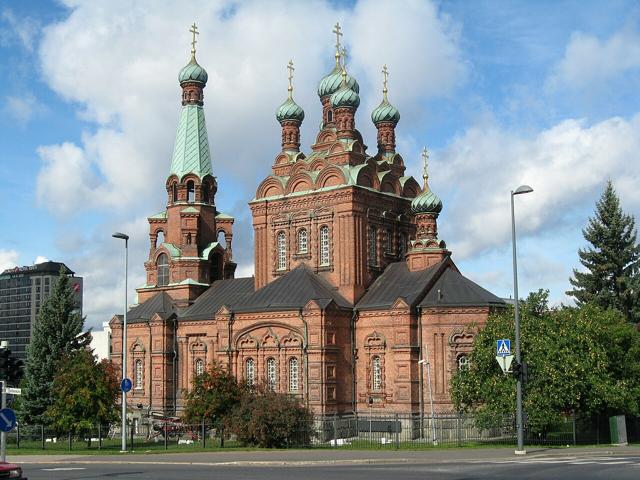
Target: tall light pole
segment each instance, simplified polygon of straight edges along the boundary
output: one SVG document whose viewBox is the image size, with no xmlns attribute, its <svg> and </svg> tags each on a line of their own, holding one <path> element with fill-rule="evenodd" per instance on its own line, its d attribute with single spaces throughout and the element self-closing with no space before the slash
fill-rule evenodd
<svg viewBox="0 0 640 480">
<path fill-rule="evenodd" d="M 126 356 L 127 350 L 126 346 L 127 342 L 127 313 L 128 303 L 127 299 L 128 287 L 128 244 L 129 236 L 123 233 L 117 232 L 112 235 L 114 238 L 123 239 L 125 242 L 125 280 L 124 311 L 123 322 L 122 345 L 122 380 L 127 379 L 126 371 Z M 127 448 L 126 431 L 126 392 L 121 388 L 122 400 L 121 439 L 121 451 L 126 452 Z"/>
<path fill-rule="evenodd" d="M 521 364 L 520 324 L 517 273 L 516 238 L 514 205 L 514 196 L 533 192 L 533 189 L 527 185 L 521 185 L 515 191 L 511 191 L 511 206 L 512 240 L 513 267 L 514 287 L 515 315 L 515 335 L 516 363 Z M 523 411 L 522 400 L 522 375 L 517 376 L 516 397 L 516 412 L 517 434 L 517 448 L 514 454 L 526 454 L 524 447 Z"/>
<path fill-rule="evenodd" d="M 438 446 L 434 413 L 433 402 L 432 388 L 430 368 L 430 361 L 422 359 L 417 362 L 425 366 L 426 366 L 429 391 L 429 396 L 431 416 L 432 438 L 432 442 L 434 446 Z M 426 354 L 426 348 L 425 351 Z"/>
</svg>

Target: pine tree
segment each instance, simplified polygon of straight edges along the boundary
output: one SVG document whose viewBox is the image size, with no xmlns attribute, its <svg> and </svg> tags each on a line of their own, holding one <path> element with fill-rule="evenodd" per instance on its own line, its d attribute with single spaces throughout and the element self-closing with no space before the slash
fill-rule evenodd
<svg viewBox="0 0 640 480">
<path fill-rule="evenodd" d="M 53 381 L 58 371 L 60 361 L 66 355 L 86 346 L 90 340 L 89 334 L 82 334 L 84 319 L 75 310 L 74 294 L 70 280 L 63 267 L 57 280 L 54 284 L 51 295 L 46 299 L 41 308 L 34 326 L 30 343 L 27 348 L 27 356 L 25 377 L 22 384 L 23 392 L 20 404 L 21 417 L 24 422 L 31 424 L 40 424 L 46 422 L 45 412 L 52 404 L 54 400 L 53 390 Z"/>
<path fill-rule="evenodd" d="M 574 269 L 574 278 L 569 279 L 574 288 L 566 293 L 574 297 L 579 306 L 590 302 L 604 308 L 615 308 L 622 312 L 629 321 L 638 322 L 640 318 L 639 288 L 640 284 L 640 248 L 636 240 L 635 221 L 633 217 L 624 213 L 621 208 L 619 198 L 610 180 L 596 206 L 595 217 L 590 218 L 588 226 L 583 231 L 583 236 L 592 245 L 585 249 L 580 249 L 578 253 L 581 263 L 587 270 L 582 272 Z"/>
</svg>

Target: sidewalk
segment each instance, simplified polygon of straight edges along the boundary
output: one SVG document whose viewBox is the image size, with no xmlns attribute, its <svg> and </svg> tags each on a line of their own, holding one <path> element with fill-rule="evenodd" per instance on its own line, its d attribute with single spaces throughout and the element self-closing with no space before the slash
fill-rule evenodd
<svg viewBox="0 0 640 480">
<path fill-rule="evenodd" d="M 517 459 L 540 457 L 630 456 L 640 456 L 640 447 L 636 446 L 619 447 L 607 446 L 598 448 L 592 447 L 580 447 L 549 449 L 540 447 L 528 449 L 526 456 L 516 456 L 512 448 L 490 448 L 436 449 L 427 451 L 391 450 L 275 450 L 186 453 L 166 453 L 158 454 L 130 453 L 118 455 L 91 456 L 85 455 L 30 455 L 8 456 L 7 461 L 23 464 L 163 464 L 236 465 L 302 465 L 387 463 L 433 463 L 459 461 L 471 461 Z"/>
</svg>

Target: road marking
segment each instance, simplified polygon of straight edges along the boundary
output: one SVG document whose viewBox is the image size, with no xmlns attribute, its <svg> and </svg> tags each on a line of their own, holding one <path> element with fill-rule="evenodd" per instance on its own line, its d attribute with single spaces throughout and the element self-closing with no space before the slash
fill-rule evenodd
<svg viewBox="0 0 640 480">
<path fill-rule="evenodd" d="M 84 470 L 87 468 L 83 467 L 60 467 L 58 468 L 46 468 L 41 470 L 46 471 L 67 471 L 80 470 Z"/>
<path fill-rule="evenodd" d="M 575 456 L 561 457 L 540 456 L 542 457 L 533 457 L 518 459 L 496 460 L 477 461 L 472 463 L 508 464 L 560 464 L 583 465 L 627 465 L 629 464 L 640 465 L 640 458 L 634 457 L 590 457 L 580 458 Z"/>
</svg>

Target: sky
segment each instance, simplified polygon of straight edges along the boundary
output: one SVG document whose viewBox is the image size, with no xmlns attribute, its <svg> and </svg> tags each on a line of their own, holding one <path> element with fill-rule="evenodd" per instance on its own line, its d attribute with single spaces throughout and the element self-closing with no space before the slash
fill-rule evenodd
<svg viewBox="0 0 640 480">
<path fill-rule="evenodd" d="M 96 328 L 122 310 L 124 291 L 124 244 L 110 235 L 117 230 L 130 234 L 128 304 L 135 303 L 134 287 L 144 284 L 149 244 L 147 217 L 165 209 L 167 179 L 180 107 L 179 71 L 189 60 L 191 23 L 199 25 L 198 61 L 210 74 L 204 100 L 214 172 L 218 179 L 217 209 L 234 216 L 234 259 L 238 264 L 237 277 L 253 274 L 253 240 L 248 204 L 280 149 L 280 128 L 273 113 L 287 95 L 287 61 L 295 61 L 294 98 L 306 113 L 302 129 L 302 150 L 308 152 L 320 122 L 320 103 L 316 93 L 317 82 L 334 66 L 333 24 L 340 21 L 348 54 L 348 70 L 360 83 L 361 102 L 355 121 L 373 155 L 377 138 L 369 114 L 381 100 L 382 65 L 389 67 L 389 99 L 401 112 L 396 139 L 410 175 L 421 177 L 420 152 L 425 145 L 430 149 L 430 187 L 444 201 L 438 235 L 447 242 L 454 261 L 465 275 L 501 297 L 513 296 L 509 191 L 527 183 L 535 192 L 516 197 L 520 297 L 540 288 L 550 289 L 552 302 L 571 304 L 566 292 L 573 269 L 579 267 L 577 250 L 588 246 L 581 234 L 608 179 L 613 181 L 625 212 L 640 217 L 640 5 L 635 1 L 465 1 L 361 1 L 111 0 L 105 3 L 89 0 L 0 0 L 0 203 L 0 270 L 48 260 L 62 261 L 84 279 L 84 310 L 87 326 Z"/>
</svg>

